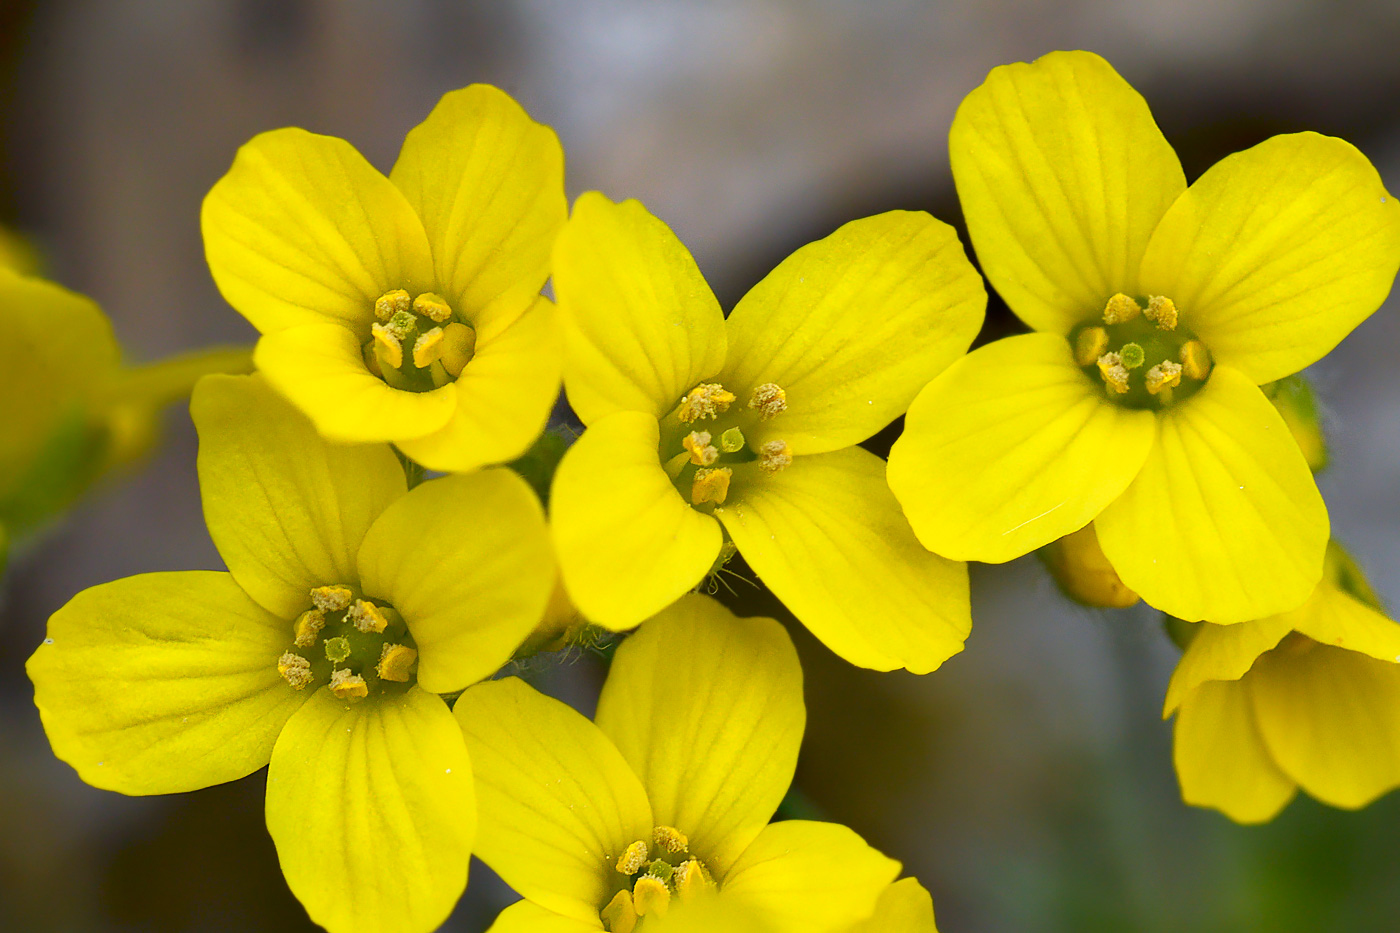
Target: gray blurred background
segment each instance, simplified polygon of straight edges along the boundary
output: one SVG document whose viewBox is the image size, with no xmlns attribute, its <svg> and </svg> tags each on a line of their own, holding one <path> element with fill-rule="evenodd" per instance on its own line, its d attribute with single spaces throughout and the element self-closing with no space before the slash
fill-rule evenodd
<svg viewBox="0 0 1400 933">
<path fill-rule="evenodd" d="M 571 196 L 591 188 L 641 199 L 689 244 L 726 308 L 789 251 L 855 217 L 893 208 L 921 208 L 961 225 L 947 164 L 946 132 L 958 101 L 996 65 L 1067 47 L 1101 52 L 1146 96 L 1192 179 L 1223 155 L 1282 131 L 1312 128 L 1357 142 L 1395 188 L 1400 175 L 1400 5 L 1392 0 L 950 0 L 946 2 L 646 0 L 372 3 L 353 0 L 7 0 L 0 8 L 0 217 L 36 238 L 56 279 L 99 300 L 134 361 L 213 343 L 251 341 L 255 332 L 218 297 L 203 262 L 198 203 L 249 136 L 289 124 L 345 137 L 386 171 L 404 135 L 446 90 L 481 80 L 502 86 L 563 137 Z M 792 811 L 846 821 L 931 888 L 942 931 L 1400 930 L 1400 794 L 1353 814 L 1298 800 L 1271 826 L 1247 829 L 1179 804 L 1159 703 L 1176 654 L 1149 610 L 1096 613 L 1066 605 L 1034 558 L 973 570 L 975 627 L 966 651 L 930 677 L 869 674 L 838 661 L 796 627 L 808 678 L 809 728 Z M 220 567 L 201 520 L 188 414 L 170 411 L 167 442 L 142 474 L 110 485 L 12 563 L 0 611 L 0 930 L 297 930 L 311 927 L 282 882 L 262 821 L 262 775 L 187 796 L 137 799 L 91 790 L 49 753 L 22 668 L 49 615 L 80 588 L 141 571 Z M 1400 332 L 1392 302 L 1313 371 L 1332 429 L 1334 465 L 1322 479 L 1337 536 L 1349 544 L 1393 606 L 1400 592 L 1400 369 L 1393 365 Z M 480 866 L 448 930 L 481 931 L 513 895 Z M 600 669 L 577 658 L 537 670 L 542 682 L 589 707 Z M 745 588 L 729 600 L 746 613 L 783 614 L 765 593 Z M 994 297 L 983 340 L 1019 329 Z"/>
</svg>

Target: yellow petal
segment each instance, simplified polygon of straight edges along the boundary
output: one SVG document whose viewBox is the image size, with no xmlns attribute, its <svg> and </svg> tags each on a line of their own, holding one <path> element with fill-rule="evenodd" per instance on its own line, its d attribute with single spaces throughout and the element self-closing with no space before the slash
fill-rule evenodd
<svg viewBox="0 0 1400 933">
<path fill-rule="evenodd" d="M 931 896 L 915 878 L 907 877 L 887 886 L 880 896 L 874 914 L 850 929 L 849 933 L 937 933 Z"/>
<path fill-rule="evenodd" d="M 952 170 L 972 241 L 985 275 L 1016 314 L 1035 329 L 1065 333 L 1075 324 L 1097 316 L 1115 293 L 1139 294 L 1138 267 L 1155 226 L 1186 184 L 1179 162 L 1155 123 L 1145 101 L 1099 56 L 1083 51 L 1051 53 L 1029 64 L 1017 63 L 996 68 L 962 103 L 952 124 L 949 143 Z"/>
<path fill-rule="evenodd" d="M 859 447 L 829 453 L 796 458 L 789 468 L 769 475 L 751 468 L 744 491 L 715 512 L 753 571 L 822 642 L 851 663 L 881 671 L 904 667 L 918 674 L 932 671 L 961 649 L 971 627 L 966 565 L 928 552 L 915 537 L 885 481 L 885 463 Z"/>
<path fill-rule="evenodd" d="M 255 352 L 255 363 L 273 386 L 314 422 L 319 433 L 336 442 L 358 443 L 412 440 L 439 430 L 450 420 L 457 403 L 457 392 L 450 384 L 422 394 L 393 388 L 366 369 L 359 337 L 337 324 L 313 323 L 281 329 L 260 339 Z"/>
<path fill-rule="evenodd" d="M 774 929 L 783 933 L 821 933 L 844 930 L 871 915 L 882 892 L 899 873 L 900 864 L 867 845 L 856 833 L 839 824 L 791 820 L 767 825 L 722 880 L 723 894 L 747 899 L 766 914 Z"/>
<path fill-rule="evenodd" d="M 555 569 L 544 518 L 537 499 L 524 480 L 506 468 L 493 468 L 425 482 L 387 508 L 367 533 L 358 556 L 359 576 L 366 594 L 389 601 L 404 617 L 420 651 L 418 681 L 425 689 L 441 694 L 461 689 L 498 669 L 539 622 L 554 584 Z"/>
<path fill-rule="evenodd" d="M 144 574 L 83 590 L 50 618 L 47 636 L 26 667 L 35 685 L 35 700 L 56 756 L 71 764 L 88 784 L 133 795 L 182 792 L 240 778 L 266 765 L 280 728 L 306 698 L 285 683 L 276 670 L 277 659 L 291 644 L 290 624 L 271 615 L 247 597 L 229 574 L 201 571 Z"/>
<path fill-rule="evenodd" d="M 891 451 L 887 478 L 920 540 L 932 551 L 954 559 L 999 562 L 1010 560 L 1085 526 L 1125 490 L 1147 457 L 1153 443 L 1154 417 L 1150 412 L 1131 410 L 1109 403 L 1075 364 L 1068 342 L 1052 334 L 1030 334 L 999 340 L 960 359 L 920 393 L 908 412 L 905 430 Z"/>
<path fill-rule="evenodd" d="M 1364 654 L 1383 662 L 1400 663 L 1400 625 L 1329 583 L 1322 582 L 1301 609 L 1287 616 L 1295 629 L 1317 642 Z"/>
<path fill-rule="evenodd" d="M 1246 824 L 1268 822 L 1294 797 L 1297 784 L 1279 769 L 1260 736 L 1251 705 L 1249 685 L 1235 681 L 1203 683 L 1182 700 L 1174 727 L 1173 756 L 1184 802 L 1192 805 L 1218 809 L 1237 822 Z"/>
<path fill-rule="evenodd" d="M 267 779 L 266 819 L 287 883 L 314 921 L 332 933 L 416 933 L 434 929 L 448 917 L 465 887 L 477 820 L 471 764 L 459 729 L 442 699 L 415 687 L 398 696 L 383 695 L 361 702 L 346 702 L 322 688 L 287 724 L 274 749 Z"/>
<path fill-rule="evenodd" d="M 309 607 L 309 589 L 323 585 L 352 582 L 358 577 L 354 558 L 367 530 L 383 510 L 406 491 L 403 471 L 387 446 L 337 446 L 319 439 L 311 424 L 257 376 L 207 376 L 195 387 L 190 409 L 200 437 L 198 468 L 205 518 L 214 543 L 239 584 L 265 608 L 287 621 Z"/>
<path fill-rule="evenodd" d="M 1250 149 L 1227 157 L 1208 170 L 1173 204 L 1150 242 L 1142 265 L 1142 291 L 1170 296 L 1181 310 L 1182 320 L 1207 346 L 1217 362 L 1236 368 L 1258 384 L 1280 379 L 1320 359 L 1378 307 L 1388 293 L 1400 262 L 1400 203 L 1387 194 L 1373 165 L 1348 142 L 1314 133 L 1276 136 Z"/>
<path fill-rule="evenodd" d="M 597 923 L 600 910 L 625 878 L 614 870 L 618 859 L 634 841 L 651 839 L 653 820 L 645 789 L 611 741 L 592 723 L 566 705 L 541 694 L 515 677 L 473 686 L 461 695 L 454 709 L 474 762 L 482 824 L 475 852 L 514 889 L 539 906 L 581 921 Z"/>
<path fill-rule="evenodd" d="M 432 250 L 438 280 L 450 303 L 476 326 L 484 342 L 492 339 L 530 305 L 548 277 L 551 248 L 568 212 L 563 183 L 563 153 L 554 131 L 533 121 L 515 101 L 496 87 L 479 84 L 445 94 L 423 123 L 409 132 L 390 177 L 422 219 Z"/>
<path fill-rule="evenodd" d="M 462 472 L 487 464 L 509 461 L 523 454 L 543 430 L 559 393 L 562 354 L 554 309 L 546 299 L 539 298 L 531 310 L 498 335 L 478 345 L 476 353 L 454 385 L 457 400 L 450 419 L 442 429 L 423 437 L 397 442 L 403 453 L 431 469 Z"/>
<path fill-rule="evenodd" d="M 1286 613 L 1259 620 L 1253 620 L 1231 625 L 1203 623 L 1196 626 L 1192 639 L 1173 672 L 1168 688 L 1162 718 L 1168 718 L 1198 686 L 1209 681 L 1236 681 L 1243 677 L 1261 655 L 1275 647 L 1292 629 L 1294 613 Z"/>
<path fill-rule="evenodd" d="M 1309 595 L 1321 576 L 1329 529 L 1327 513 L 1307 465 L 1282 418 L 1264 396 L 1245 376 L 1227 366 L 1217 366 L 1206 385 L 1194 396 L 1158 416 L 1158 442 L 1137 478 L 1124 494 L 1103 512 L 1096 524 L 1101 546 L 1124 582 L 1154 607 L 1188 621 L 1207 619 L 1224 625 L 1268 616 L 1298 607 Z"/>
<path fill-rule="evenodd" d="M 568 592 L 586 618 L 617 630 L 633 626 L 656 613 L 699 583 L 719 553 L 722 537 L 717 521 L 693 509 L 680 495 L 661 466 L 658 454 L 659 430 L 654 416 L 623 410 L 594 423 L 565 454 L 554 477 L 550 499 L 550 518 L 559 564 Z"/>
<path fill-rule="evenodd" d="M 432 257 L 422 225 L 405 197 L 345 140 L 290 128 L 259 134 L 240 149 L 230 170 L 205 197 L 201 218 L 207 260 L 215 281 L 226 300 L 262 333 L 316 321 L 335 320 L 369 326 L 375 299 L 389 289 L 430 290 L 433 279 Z"/>
<path fill-rule="evenodd" d="M 761 618 L 739 619 L 712 598 L 692 593 L 651 620 L 620 645 L 598 704 L 596 723 L 616 744 L 646 788 L 657 824 L 676 828 L 689 837 L 690 849 L 719 877 L 769 821 L 791 783 L 805 722 L 801 668 L 789 636 L 775 620 Z"/>
<path fill-rule="evenodd" d="M 986 302 L 985 290 L 951 227 L 921 212 L 894 211 L 845 224 L 834 233 L 793 253 L 740 301 L 726 322 L 730 355 L 719 380 L 746 401 L 754 387 L 772 382 L 786 391 L 787 410 L 749 435 L 752 444 L 781 437 L 800 455 L 848 447 L 872 435 L 903 413 L 919 390 L 965 351 L 980 327 Z"/>
<path fill-rule="evenodd" d="M 723 891 L 693 896 L 678 904 L 673 901 L 667 913 L 660 917 L 648 916 L 643 933 L 775 933 L 780 928 L 772 923 L 763 905 L 751 903 L 745 898 L 729 896 Z"/>
<path fill-rule="evenodd" d="M 1400 665 L 1328 645 L 1320 645 L 1299 652 L 1281 648 L 1260 658 L 1250 676 L 1254 712 L 1265 743 L 1277 765 L 1311 795 L 1328 804 L 1349 809 L 1362 807 L 1400 784 Z"/>
<path fill-rule="evenodd" d="M 672 410 L 689 390 L 719 373 L 727 350 L 722 310 L 687 249 L 667 226 L 633 199 L 616 204 L 594 191 L 580 196 L 555 248 L 553 284 L 565 331 L 565 384 L 570 403 L 586 425 L 616 410 L 647 412 L 658 418 Z"/>
<path fill-rule="evenodd" d="M 523 900 L 511 905 L 499 914 L 486 933 L 596 933 L 602 929 L 601 923 L 595 918 L 594 922 L 586 922 L 550 911 L 527 900 Z"/>
</svg>

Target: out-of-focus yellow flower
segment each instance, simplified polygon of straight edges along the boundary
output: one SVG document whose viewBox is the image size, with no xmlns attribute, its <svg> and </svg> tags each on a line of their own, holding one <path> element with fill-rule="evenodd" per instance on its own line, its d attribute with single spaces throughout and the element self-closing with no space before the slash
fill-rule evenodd
<svg viewBox="0 0 1400 933">
<path fill-rule="evenodd" d="M 924 545 L 950 558 L 1001 563 L 1093 523 L 1100 545 L 1125 585 L 1157 608 L 1191 621 L 1239 622 L 1297 608 L 1319 581 L 1329 529 L 1327 511 L 1296 441 L 1259 386 L 1289 375 L 1325 355 L 1386 298 L 1400 261 L 1400 209 L 1367 159 L 1345 141 L 1312 133 L 1281 135 L 1222 160 L 1187 188 L 1181 166 L 1140 96 L 1101 58 L 1086 52 L 1056 52 L 1033 63 L 999 67 L 961 104 L 950 134 L 953 175 L 983 271 L 1014 312 L 1037 332 L 997 341 L 954 363 L 916 398 L 890 458 L 889 482 Z"/>
<path fill-rule="evenodd" d="M 1342 808 L 1360 808 L 1400 784 L 1400 626 L 1376 610 L 1373 593 L 1344 551 L 1335 543 L 1329 548 L 1326 574 L 1304 606 L 1278 616 L 1229 626 L 1199 624 L 1170 682 L 1163 717 L 1175 712 L 1174 759 L 1184 801 L 1219 810 L 1241 823 L 1265 822 L 1278 813 L 1300 788 L 1322 802 Z"/>
<path fill-rule="evenodd" d="M 885 484 L 883 460 L 855 445 L 895 419 L 925 382 L 965 351 L 981 324 L 986 294 L 951 228 L 920 212 L 894 212 L 855 221 L 791 255 L 741 300 L 727 320 L 688 251 L 666 226 L 635 201 L 614 204 L 598 193 L 581 196 L 556 248 L 554 286 L 565 328 L 565 381 L 568 398 L 588 429 L 563 457 L 552 486 L 550 514 L 561 568 L 570 595 L 589 619 L 618 630 L 637 624 L 694 587 L 736 548 L 765 583 L 833 652 L 862 667 L 929 672 L 961 648 L 970 628 L 966 568 L 922 549 Z"/>
<path fill-rule="evenodd" d="M 1329 461 L 1329 453 L 1321 416 L 1312 387 L 1303 376 L 1296 374 L 1261 387 L 1270 401 L 1279 412 L 1303 454 L 1310 468 L 1315 474 L 1325 469 Z"/>
<path fill-rule="evenodd" d="M 619 647 L 598 705 L 596 723 L 511 677 L 464 691 L 454 709 L 474 762 L 481 824 L 476 853 L 526 899 L 503 912 L 493 931 L 579 930 L 651 933 L 655 918 L 680 918 L 691 903 L 732 902 L 728 907 L 701 907 L 748 914 L 756 929 L 798 933 L 842 932 L 874 911 L 877 898 L 898 873 L 899 864 L 883 856 L 842 825 L 798 820 L 768 823 L 791 783 L 805 722 L 800 664 L 787 633 L 772 619 L 738 619 L 709 597 L 691 593 L 646 624 Z"/>
<path fill-rule="evenodd" d="M 427 931 L 447 917 L 465 885 L 475 825 L 472 773 L 461 733 L 438 693 L 459 690 L 497 669 L 540 618 L 554 573 L 543 516 L 528 485 L 507 469 L 493 469 L 431 481 L 408 492 L 398 459 L 385 445 L 339 446 L 325 443 L 307 420 L 256 376 L 202 379 L 191 407 L 201 441 L 198 466 L 208 529 L 230 571 L 153 572 L 84 590 L 50 618 L 48 636 L 27 664 L 53 750 L 92 785 L 131 794 L 178 793 L 241 777 L 269 764 L 266 817 L 288 884 L 315 921 L 333 931 Z"/>
<path fill-rule="evenodd" d="M 552 307 L 539 293 L 549 273 L 550 249 L 566 214 L 562 152 L 553 130 L 533 122 L 512 98 L 490 86 L 476 85 L 446 94 L 424 122 L 409 133 L 389 178 L 381 175 L 346 141 L 291 128 L 261 134 L 241 148 L 231 168 L 205 198 L 202 222 L 208 266 L 225 298 L 263 334 L 256 351 L 257 366 L 331 439 L 354 442 L 393 441 L 407 456 L 432 469 L 459 471 L 519 457 L 544 426 L 559 389 L 559 353 Z"/>
</svg>

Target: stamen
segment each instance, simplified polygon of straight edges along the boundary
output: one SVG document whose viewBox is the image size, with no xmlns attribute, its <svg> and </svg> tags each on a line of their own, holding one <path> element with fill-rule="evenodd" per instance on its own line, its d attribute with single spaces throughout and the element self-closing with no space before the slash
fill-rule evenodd
<svg viewBox="0 0 1400 933">
<path fill-rule="evenodd" d="M 1097 365 L 1101 376 L 1109 389 L 1118 394 L 1126 394 L 1129 390 L 1129 372 L 1123 365 L 1121 358 L 1117 352 L 1108 352 L 1098 358 Z"/>
<path fill-rule="evenodd" d="M 690 453 L 690 463 L 708 467 L 718 459 L 719 452 L 711 443 L 712 437 L 710 432 L 692 432 L 682 440 L 682 446 Z"/>
<path fill-rule="evenodd" d="M 619 891 L 600 913 L 600 917 L 604 921 L 606 929 L 612 933 L 633 933 L 636 926 L 638 917 L 633 900 L 632 892 L 624 889 Z"/>
<path fill-rule="evenodd" d="M 372 338 L 362 346 L 362 356 L 368 370 L 375 376 L 382 379 L 383 373 L 375 349 L 377 345 L 378 341 Z"/>
<path fill-rule="evenodd" d="M 314 588 L 310 591 L 311 599 L 315 607 L 327 612 L 341 611 L 348 608 L 354 597 L 354 592 L 349 587 L 341 585 L 328 585 Z"/>
<path fill-rule="evenodd" d="M 1171 331 L 1176 328 L 1178 321 L 1178 311 L 1172 299 L 1162 296 L 1150 296 L 1148 307 L 1144 313 L 1148 319 L 1154 321 L 1159 329 Z"/>
<path fill-rule="evenodd" d="M 1140 367 L 1145 361 L 1145 351 L 1139 344 L 1130 342 L 1124 345 L 1119 352 L 1120 361 L 1125 368 L 1131 370 Z"/>
<path fill-rule="evenodd" d="M 404 645 L 385 643 L 382 648 L 380 658 L 375 671 L 382 680 L 404 683 L 410 681 L 411 669 L 418 655 L 417 651 Z"/>
<path fill-rule="evenodd" d="M 669 826 L 655 826 L 653 833 L 653 841 L 668 852 L 677 853 L 685 851 L 688 847 L 688 838 L 678 830 Z"/>
<path fill-rule="evenodd" d="M 1179 364 L 1169 360 L 1165 360 L 1148 370 L 1146 374 L 1146 386 L 1149 393 L 1155 396 L 1166 389 L 1178 386 L 1180 383 L 1183 367 Z"/>
<path fill-rule="evenodd" d="M 633 901 L 636 912 L 639 917 L 649 914 L 657 916 L 665 916 L 669 907 L 670 891 L 661 879 L 645 874 L 637 880 L 633 887 Z"/>
<path fill-rule="evenodd" d="M 1189 340 L 1179 350 L 1182 368 L 1184 375 L 1194 380 L 1204 380 L 1209 376 L 1212 366 L 1209 352 L 1200 340 Z"/>
<path fill-rule="evenodd" d="M 643 840 L 638 840 L 629 845 L 616 864 L 616 870 L 623 875 L 631 875 L 637 872 L 647 860 L 648 852 L 648 844 Z"/>
<path fill-rule="evenodd" d="M 336 637 L 325 640 L 323 646 L 327 659 L 334 663 L 344 662 L 351 654 L 351 649 L 348 640 L 343 637 Z"/>
<path fill-rule="evenodd" d="M 714 418 L 726 411 L 735 400 L 735 396 L 718 384 L 699 384 L 681 399 L 678 415 L 680 421 L 687 423 L 703 418 Z"/>
<path fill-rule="evenodd" d="M 298 647 L 306 648 L 314 645 L 317 637 L 325 625 L 325 611 L 320 609 L 309 609 L 300 614 L 293 624 L 294 644 Z"/>
<path fill-rule="evenodd" d="M 361 675 L 353 674 L 347 669 L 337 669 L 331 674 L 330 688 L 334 695 L 339 699 L 362 698 L 368 696 L 368 686 Z"/>
<path fill-rule="evenodd" d="M 775 383 L 764 383 L 754 389 L 748 402 L 748 408 L 757 410 L 762 421 L 768 420 L 785 410 L 787 406 L 785 391 Z"/>
<path fill-rule="evenodd" d="M 720 441 L 720 447 L 724 452 L 733 453 L 737 452 L 743 449 L 746 443 L 746 440 L 741 430 L 737 426 L 728 429 L 722 433 Z"/>
<path fill-rule="evenodd" d="M 440 325 L 451 317 L 452 311 L 445 299 L 434 293 L 426 292 L 419 295 L 413 302 L 412 307 L 415 312 L 429 318 Z"/>
<path fill-rule="evenodd" d="M 461 323 L 453 322 L 444 327 L 439 360 L 447 372 L 454 378 L 458 377 L 474 356 L 476 333 L 472 327 Z"/>
<path fill-rule="evenodd" d="M 387 292 L 375 300 L 374 312 L 377 319 L 382 322 L 386 322 L 399 313 L 407 313 L 412 305 L 409 293 L 403 289 L 396 289 Z"/>
<path fill-rule="evenodd" d="M 434 327 L 426 332 L 419 335 L 415 341 L 413 349 L 413 364 L 419 368 L 426 368 L 441 357 L 441 345 L 443 341 L 443 330 L 439 327 Z"/>
<path fill-rule="evenodd" d="M 277 671 L 295 690 L 303 690 L 313 679 L 310 663 L 307 659 L 288 650 L 282 654 L 277 663 Z"/>
<path fill-rule="evenodd" d="M 1142 313 L 1142 307 L 1131 297 L 1121 292 L 1111 297 L 1107 303 L 1102 318 L 1103 322 L 1110 325 L 1122 323 L 1135 319 Z"/>
<path fill-rule="evenodd" d="M 1108 333 L 1104 328 L 1095 326 L 1083 329 L 1076 338 L 1075 353 L 1076 363 L 1080 366 L 1086 366 L 1093 365 L 1099 357 L 1107 351 L 1110 340 Z"/>
<path fill-rule="evenodd" d="M 704 867 L 698 859 L 689 859 L 681 864 L 675 871 L 673 878 L 675 890 L 682 900 L 686 900 L 700 893 L 713 888 L 714 884 Z"/>
<path fill-rule="evenodd" d="M 782 470 L 791 465 L 793 459 L 787 442 L 780 440 L 773 440 L 763 444 L 760 449 L 760 465 L 763 470 L 769 473 L 775 473 Z"/>
<path fill-rule="evenodd" d="M 368 633 L 372 632 L 377 633 L 383 632 L 388 624 L 388 619 L 378 607 L 371 603 L 364 600 L 356 600 L 354 604 L 349 608 L 346 617 L 361 632 Z"/>
<path fill-rule="evenodd" d="M 703 468 L 696 471 L 692 487 L 691 498 L 694 505 L 712 502 L 717 505 L 722 505 L 726 500 L 732 475 L 732 471 L 728 466 L 710 469 Z"/>
</svg>

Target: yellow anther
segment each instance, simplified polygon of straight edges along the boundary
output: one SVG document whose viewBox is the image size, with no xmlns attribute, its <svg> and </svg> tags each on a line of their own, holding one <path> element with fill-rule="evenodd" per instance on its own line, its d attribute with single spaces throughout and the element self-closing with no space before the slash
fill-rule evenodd
<svg viewBox="0 0 1400 933">
<path fill-rule="evenodd" d="M 396 289 L 387 292 L 375 300 L 374 312 L 377 319 L 382 322 L 388 322 L 395 314 L 408 312 L 412 305 L 409 293 L 402 289 Z"/>
<path fill-rule="evenodd" d="M 760 449 L 760 465 L 763 470 L 769 473 L 775 473 L 782 470 L 791 465 L 793 459 L 788 443 L 782 440 L 773 440 L 763 444 Z"/>
<path fill-rule="evenodd" d="M 1190 340 L 1181 346 L 1179 351 L 1183 374 L 1191 379 L 1204 380 L 1209 376 L 1212 365 L 1209 352 L 1200 340 Z"/>
<path fill-rule="evenodd" d="M 438 324 L 442 323 L 452 316 L 452 310 L 444 298 L 434 293 L 426 292 L 417 296 L 412 303 L 413 311 L 429 318 Z"/>
<path fill-rule="evenodd" d="M 640 917 L 649 914 L 660 917 L 665 916 L 669 907 L 670 892 L 664 881 L 652 875 L 642 875 L 633 886 L 633 902 L 636 913 Z"/>
<path fill-rule="evenodd" d="M 1106 329 L 1095 326 L 1082 329 L 1076 339 L 1075 354 L 1076 363 L 1081 366 L 1091 366 L 1107 351 L 1110 339 Z"/>
<path fill-rule="evenodd" d="M 1098 357 L 1097 366 L 1101 376 L 1107 387 L 1112 391 L 1118 394 L 1126 394 L 1129 389 L 1129 372 L 1123 365 L 1119 354 L 1115 352 L 1110 352 Z"/>
<path fill-rule="evenodd" d="M 441 345 L 439 360 L 447 372 L 454 378 L 458 377 L 474 356 L 476 333 L 474 329 L 467 325 L 454 322 L 443 327 L 443 341 Z"/>
<path fill-rule="evenodd" d="M 701 432 L 692 432 L 682 440 L 682 445 L 689 453 L 691 463 L 703 466 L 709 466 L 718 459 L 719 451 L 711 444 L 712 436 L 709 432 L 699 431 Z"/>
<path fill-rule="evenodd" d="M 1180 383 L 1183 367 L 1179 364 L 1169 360 L 1165 360 L 1146 371 L 1146 386 L 1149 393 L 1155 396 L 1166 389 L 1178 386 Z"/>
<path fill-rule="evenodd" d="M 1122 293 L 1117 293 L 1109 299 L 1103 312 L 1102 319 L 1104 323 L 1109 325 L 1123 323 L 1134 319 L 1142 313 L 1142 308 L 1134 298 Z"/>
<path fill-rule="evenodd" d="M 361 632 L 368 633 L 372 632 L 377 633 L 383 632 L 388 624 L 388 619 L 380 609 L 372 603 L 362 600 L 356 600 L 347 613 L 346 618 Z"/>
<path fill-rule="evenodd" d="M 405 683 L 409 681 L 411 669 L 415 663 L 418 655 L 417 651 L 404 645 L 386 643 L 382 648 L 376 671 L 379 677 L 384 680 Z"/>
<path fill-rule="evenodd" d="M 698 859 L 689 859 L 681 864 L 676 870 L 673 877 L 673 882 L 677 894 L 682 900 L 686 900 L 696 895 L 714 888 L 714 882 Z"/>
<path fill-rule="evenodd" d="M 679 420 L 688 423 L 704 418 L 714 418 L 726 411 L 735 400 L 735 396 L 718 384 L 699 384 L 681 399 L 678 414 Z"/>
<path fill-rule="evenodd" d="M 649 853 L 648 844 L 643 840 L 639 840 L 630 844 L 616 863 L 616 870 L 623 875 L 631 875 L 638 871 L 646 861 Z"/>
<path fill-rule="evenodd" d="M 416 338 L 413 349 L 413 362 L 415 367 L 426 368 L 439 359 L 442 351 L 443 331 L 441 327 L 434 327 Z"/>
<path fill-rule="evenodd" d="M 319 634 L 325 624 L 325 611 L 320 609 L 309 609 L 300 614 L 293 624 L 294 644 L 298 647 L 310 647 L 314 645 Z"/>
<path fill-rule="evenodd" d="M 653 833 L 653 841 L 666 851 L 674 854 L 685 851 L 688 847 L 688 838 L 676 828 L 668 826 L 655 826 Z"/>
<path fill-rule="evenodd" d="M 376 323 L 371 328 L 372 336 L 375 343 L 375 350 L 381 366 L 397 369 L 402 366 L 403 358 L 403 351 L 401 338 L 393 333 L 388 325 Z"/>
<path fill-rule="evenodd" d="M 785 390 L 775 383 L 764 383 L 754 389 L 748 401 L 748 407 L 758 411 L 760 415 L 760 420 L 766 421 L 785 410 L 787 406 Z"/>
<path fill-rule="evenodd" d="M 341 699 L 358 698 L 365 698 L 368 694 L 368 688 L 364 679 L 359 675 L 351 673 L 348 669 L 339 669 L 332 672 L 330 683 L 330 689 L 336 697 Z"/>
<path fill-rule="evenodd" d="M 367 369 L 375 376 L 379 378 L 383 378 L 383 373 L 375 349 L 378 343 L 376 339 L 371 339 L 362 346 L 362 356 Z"/>
<path fill-rule="evenodd" d="M 1148 319 L 1154 321 L 1159 329 L 1171 331 L 1176 328 L 1178 321 L 1178 311 L 1172 299 L 1162 296 L 1152 296 L 1144 313 Z"/>
<path fill-rule="evenodd" d="M 696 471 L 692 487 L 691 498 L 693 504 L 698 505 L 708 502 L 720 505 L 726 500 L 733 471 L 727 467 L 709 469 L 703 468 Z"/>
<path fill-rule="evenodd" d="M 728 429 L 721 434 L 720 445 L 721 450 L 730 453 L 738 452 L 744 448 L 746 440 L 741 430 L 736 426 Z"/>
<path fill-rule="evenodd" d="M 311 600 L 315 607 L 327 612 L 341 611 L 348 608 L 354 598 L 354 593 L 349 587 L 341 585 L 328 585 L 314 588 L 310 591 Z"/>
<path fill-rule="evenodd" d="M 298 690 L 304 689 L 313 679 L 310 663 L 307 659 L 288 650 L 282 654 L 277 663 L 277 671 L 292 687 Z"/>
<path fill-rule="evenodd" d="M 638 917 L 633 900 L 632 892 L 628 890 L 620 890 L 613 898 L 605 908 L 599 914 L 605 925 L 605 929 L 611 933 L 633 933 L 636 926 Z"/>
</svg>

